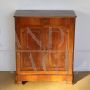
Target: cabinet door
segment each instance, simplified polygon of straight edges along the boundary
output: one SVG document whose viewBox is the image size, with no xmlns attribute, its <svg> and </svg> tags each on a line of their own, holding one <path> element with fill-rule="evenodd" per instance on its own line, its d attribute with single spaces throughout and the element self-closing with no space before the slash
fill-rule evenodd
<svg viewBox="0 0 90 90">
<path fill-rule="evenodd" d="M 47 70 L 66 70 L 68 63 L 68 34 L 67 29 L 63 28 L 64 27 L 60 27 L 56 26 L 58 27 L 51 27 L 47 28 L 48 30 L 48 38 L 49 36 L 48 41 L 48 46 L 49 50 L 48 48 L 49 52 L 49 60 L 46 65 L 47 65 L 46 68 L 47 66 Z"/>
<path fill-rule="evenodd" d="M 25 71 L 36 70 L 43 70 L 44 68 L 42 62 L 42 58 L 44 57 L 42 57 L 44 46 L 43 41 L 44 37 L 43 39 L 44 36 L 43 35 L 44 33 L 42 27 L 38 26 L 25 27 L 24 25 L 24 27 L 20 27 L 19 29 L 20 33 L 19 40 L 20 38 L 19 42 L 20 40 L 20 50 L 19 50 L 21 53 L 21 58 L 20 62 L 21 66 L 20 64 L 21 68 L 20 69 L 24 71 L 25 69 Z"/>
</svg>

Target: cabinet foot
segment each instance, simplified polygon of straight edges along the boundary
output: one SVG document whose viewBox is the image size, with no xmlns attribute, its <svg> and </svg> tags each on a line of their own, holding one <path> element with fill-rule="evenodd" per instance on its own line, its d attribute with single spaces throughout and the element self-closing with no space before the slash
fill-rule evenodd
<svg viewBox="0 0 90 90">
<path fill-rule="evenodd" d="M 22 84 L 26 84 L 28 82 L 26 81 L 22 81 Z"/>
</svg>

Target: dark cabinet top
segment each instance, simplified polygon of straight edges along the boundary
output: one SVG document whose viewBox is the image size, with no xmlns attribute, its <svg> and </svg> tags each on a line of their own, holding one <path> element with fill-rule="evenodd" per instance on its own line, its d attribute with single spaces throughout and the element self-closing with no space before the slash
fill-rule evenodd
<svg viewBox="0 0 90 90">
<path fill-rule="evenodd" d="M 74 11 L 72 10 L 16 10 L 15 14 L 13 15 L 16 17 L 37 17 L 35 16 L 40 17 L 76 17 L 76 15 Z"/>
</svg>

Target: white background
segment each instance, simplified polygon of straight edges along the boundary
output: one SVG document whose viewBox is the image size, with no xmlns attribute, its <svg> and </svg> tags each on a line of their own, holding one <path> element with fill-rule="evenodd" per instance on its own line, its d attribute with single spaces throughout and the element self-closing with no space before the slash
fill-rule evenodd
<svg viewBox="0 0 90 90">
<path fill-rule="evenodd" d="M 15 31 L 14 20 L 13 16 L 16 9 L 36 9 L 41 9 L 58 10 L 56 9 L 61 10 L 65 9 L 65 10 L 69 9 L 70 10 L 74 10 L 76 12 L 77 16 L 76 26 L 75 39 L 75 53 L 74 66 L 74 70 L 77 71 L 90 71 L 90 0 L 0 0 L 0 71 L 15 71 Z"/>
</svg>

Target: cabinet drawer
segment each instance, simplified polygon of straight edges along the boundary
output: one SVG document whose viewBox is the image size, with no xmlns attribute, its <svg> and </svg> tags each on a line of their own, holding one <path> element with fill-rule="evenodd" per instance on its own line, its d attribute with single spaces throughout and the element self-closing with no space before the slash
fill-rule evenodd
<svg viewBox="0 0 90 90">
<path fill-rule="evenodd" d="M 44 25 L 49 26 L 67 26 L 72 24 L 73 22 L 73 18 L 65 17 L 67 18 L 63 17 L 16 17 L 16 23 L 18 27 L 18 25 L 21 26 L 19 25 L 24 26 L 31 26 L 29 25 L 34 26 L 46 26 Z"/>
</svg>

